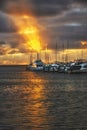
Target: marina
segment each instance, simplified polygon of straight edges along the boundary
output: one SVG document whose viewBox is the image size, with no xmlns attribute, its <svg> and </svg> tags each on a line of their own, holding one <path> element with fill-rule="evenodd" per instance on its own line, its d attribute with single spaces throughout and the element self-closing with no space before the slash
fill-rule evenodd
<svg viewBox="0 0 87 130">
<path fill-rule="evenodd" d="M 46 64 L 40 60 L 36 60 L 36 61 L 29 65 L 27 65 L 26 70 L 29 71 L 38 71 L 49 72 L 53 72 L 66 73 L 70 73 L 68 74 L 73 73 L 87 73 L 87 61 L 82 59 L 77 60 L 72 62 L 64 63 L 56 63 Z"/>
<path fill-rule="evenodd" d="M 0 130 L 87 130 L 87 0 L 0 0 Z"/>
</svg>

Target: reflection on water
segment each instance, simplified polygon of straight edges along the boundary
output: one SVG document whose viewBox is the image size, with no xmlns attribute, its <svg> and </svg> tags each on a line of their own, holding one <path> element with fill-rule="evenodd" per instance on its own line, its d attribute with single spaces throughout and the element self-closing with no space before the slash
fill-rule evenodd
<svg viewBox="0 0 87 130">
<path fill-rule="evenodd" d="M 23 69 L 21 67 L 21 70 L 17 68 L 9 68 L 9 72 L 8 73 L 8 69 L 5 68 L 6 72 L 4 70 L 4 74 L 1 70 L 0 73 L 0 130 L 66 130 L 86 130 L 87 128 L 87 80 L 87 75 L 72 75 L 53 73 L 41 73 L 27 72 Z"/>
<path fill-rule="evenodd" d="M 32 87 L 31 92 L 28 96 L 27 99 L 27 101 L 29 104 L 28 103 L 26 107 L 25 105 L 25 112 L 28 113 L 29 111 L 29 115 L 30 115 L 32 116 L 28 116 L 28 120 L 31 122 L 30 127 L 32 123 L 32 126 L 33 130 L 36 129 L 34 130 L 38 129 L 37 130 L 40 128 L 44 128 L 43 127 L 44 124 L 42 123 L 48 124 L 47 123 L 46 117 L 47 109 L 45 105 L 45 102 L 44 102 L 46 99 L 46 95 L 44 91 L 44 85 L 41 83 L 45 82 L 43 78 L 42 80 L 38 75 L 37 76 L 34 72 L 33 75 L 34 76 L 38 78 L 34 80 L 31 80 L 31 89 Z"/>
</svg>

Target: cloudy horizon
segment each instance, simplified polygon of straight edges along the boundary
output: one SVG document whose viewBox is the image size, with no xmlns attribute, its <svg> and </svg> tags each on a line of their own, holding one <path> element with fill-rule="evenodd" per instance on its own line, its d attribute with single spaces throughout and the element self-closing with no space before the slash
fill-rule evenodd
<svg viewBox="0 0 87 130">
<path fill-rule="evenodd" d="M 9 64 L 12 56 L 13 55 L 14 55 L 15 59 L 18 63 L 17 55 L 19 54 L 21 58 L 19 58 L 19 63 L 23 63 L 22 57 L 30 52 L 31 52 L 31 48 L 35 51 L 36 46 L 40 47 L 38 41 L 39 39 L 40 41 L 42 50 L 48 47 L 49 50 L 55 50 L 57 43 L 57 50 L 62 54 L 63 49 L 77 50 L 81 50 L 82 49 L 87 50 L 87 1 L 85 0 L 60 0 L 62 1 L 56 0 L 14 0 L 1 0 L 0 3 L 0 54 L 1 60 L 0 64 L 4 64 L 7 55 L 9 55 L 10 59 L 8 57 L 7 60 Z M 19 32 L 24 30 L 25 28 L 28 33 L 28 36 L 27 34 L 22 32 L 23 34 L 19 33 Z M 87 55 L 85 50 L 84 57 L 85 58 L 87 58 Z M 32 34 L 33 33 L 35 34 L 31 35 L 29 31 L 29 30 L 26 29 L 29 28 Z M 24 60 L 24 64 L 28 61 Z M 82 40 L 84 43 L 86 44 L 82 44 Z M 24 26 L 24 28 L 21 27 Z M 31 39 L 32 37 L 33 41 Z"/>
</svg>

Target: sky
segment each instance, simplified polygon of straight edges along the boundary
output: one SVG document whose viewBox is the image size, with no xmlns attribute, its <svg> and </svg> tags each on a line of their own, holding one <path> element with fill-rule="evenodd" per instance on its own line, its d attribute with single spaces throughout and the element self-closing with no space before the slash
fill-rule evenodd
<svg viewBox="0 0 87 130">
<path fill-rule="evenodd" d="M 29 60 L 30 53 L 33 53 L 33 58 L 35 58 L 35 54 L 39 51 L 42 56 L 43 60 L 45 49 L 50 55 L 50 60 L 53 59 L 55 60 L 55 51 L 57 51 L 57 60 L 64 60 L 64 56 L 65 58 L 67 54 L 70 61 L 71 60 L 77 58 L 83 58 L 87 59 L 87 0 L 36 0 L 0 0 L 0 64 L 26 64 L 30 61 Z"/>
</svg>

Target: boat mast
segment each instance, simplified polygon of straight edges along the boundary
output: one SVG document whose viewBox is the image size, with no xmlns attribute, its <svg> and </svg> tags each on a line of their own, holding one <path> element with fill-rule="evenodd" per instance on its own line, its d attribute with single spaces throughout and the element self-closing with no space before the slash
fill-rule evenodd
<svg viewBox="0 0 87 130">
<path fill-rule="evenodd" d="M 81 52 L 81 59 L 83 59 L 83 43 L 81 46 L 82 51 Z"/>
<path fill-rule="evenodd" d="M 30 64 L 32 64 L 32 52 L 30 52 Z"/>
<path fill-rule="evenodd" d="M 57 62 L 57 41 L 56 43 L 55 54 L 55 62 Z"/>
<path fill-rule="evenodd" d="M 49 61 L 48 50 L 47 45 L 46 43 L 45 55 L 45 62 L 48 63 Z"/>
<path fill-rule="evenodd" d="M 68 55 L 69 43 L 68 39 L 67 41 L 66 46 L 66 51 L 65 62 L 68 62 L 68 57 L 69 59 Z"/>
<path fill-rule="evenodd" d="M 62 60 L 64 63 L 65 58 L 64 57 L 64 43 L 62 43 L 62 47 L 63 51 L 62 56 Z"/>
</svg>

